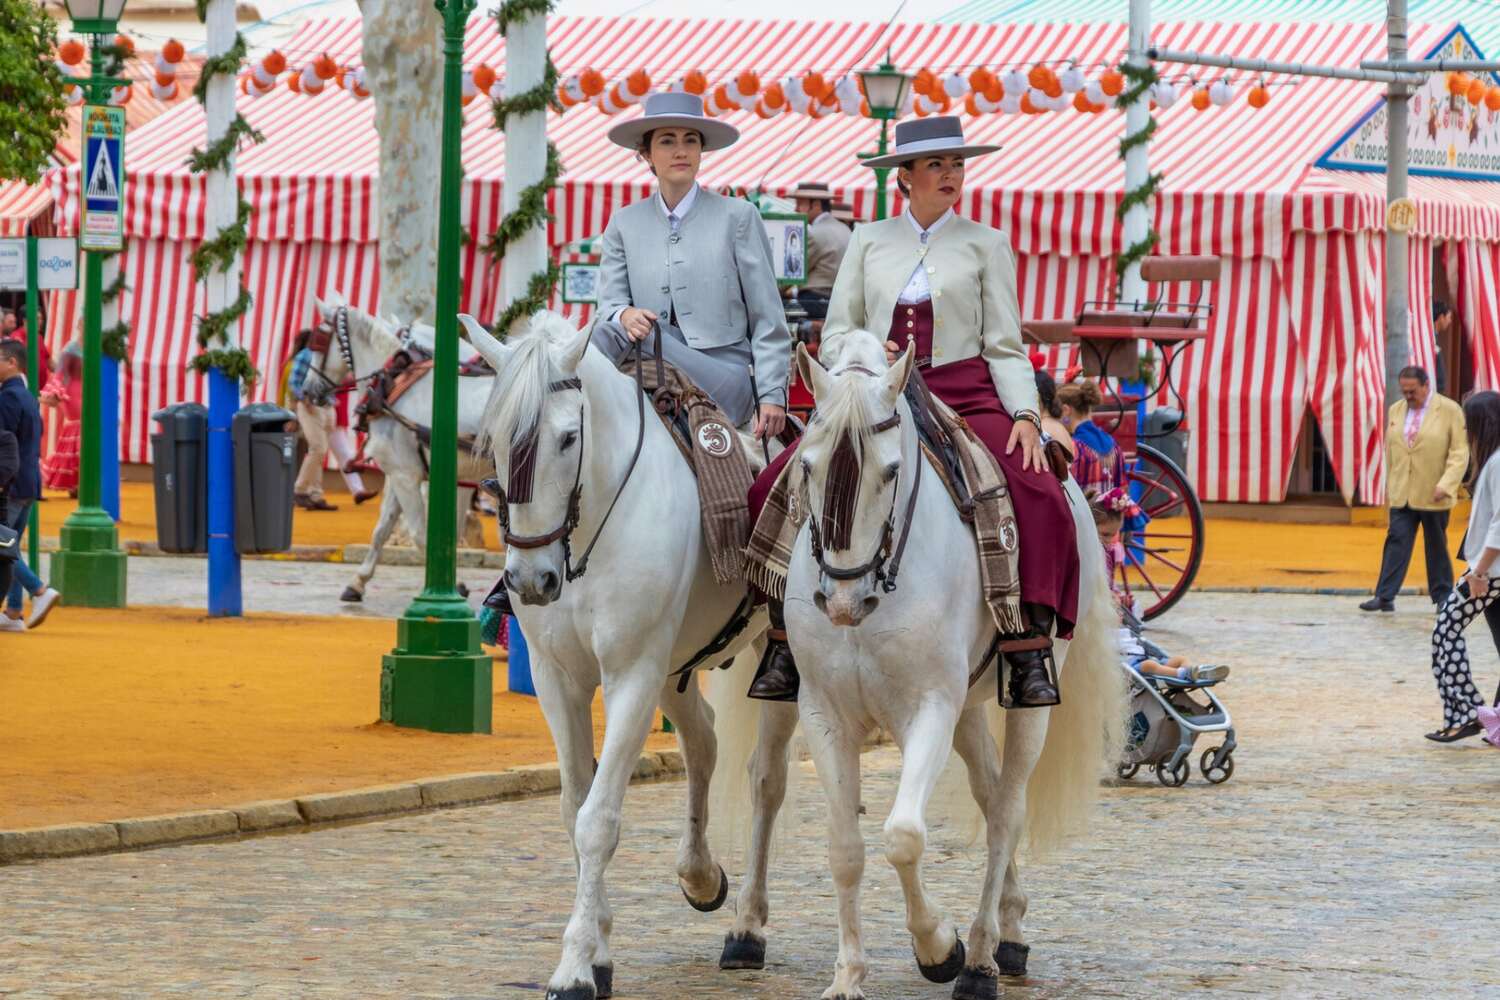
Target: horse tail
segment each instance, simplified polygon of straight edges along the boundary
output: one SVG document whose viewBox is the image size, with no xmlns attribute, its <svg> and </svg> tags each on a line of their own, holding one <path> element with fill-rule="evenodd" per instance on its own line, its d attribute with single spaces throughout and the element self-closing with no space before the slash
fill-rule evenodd
<svg viewBox="0 0 1500 1000">
<path fill-rule="evenodd" d="M 1032 857 L 1046 853 L 1085 828 L 1098 798 L 1101 781 L 1112 769 L 1124 744 L 1127 709 L 1127 687 L 1120 667 L 1119 624 L 1102 558 L 1083 557 L 1082 582 L 1090 590 L 1082 603 L 1085 609 L 1060 668 L 1061 705 L 1052 708 L 1042 752 L 1028 784 L 1026 837 Z"/>
</svg>

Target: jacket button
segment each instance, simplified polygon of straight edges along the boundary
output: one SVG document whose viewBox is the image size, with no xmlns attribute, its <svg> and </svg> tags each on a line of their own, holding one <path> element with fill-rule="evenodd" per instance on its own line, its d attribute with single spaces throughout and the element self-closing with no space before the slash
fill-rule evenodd
<svg viewBox="0 0 1500 1000">
<path fill-rule="evenodd" d="M 914 309 L 912 308 L 907 308 L 906 313 L 907 311 L 907 315 L 914 315 Z"/>
<path fill-rule="evenodd" d="M 928 275 L 935 274 L 935 270 L 936 270 L 934 266 L 928 266 L 927 271 Z"/>
<path fill-rule="evenodd" d="M 908 328 L 914 328 L 914 321 L 909 320 L 907 323 Z"/>
</svg>

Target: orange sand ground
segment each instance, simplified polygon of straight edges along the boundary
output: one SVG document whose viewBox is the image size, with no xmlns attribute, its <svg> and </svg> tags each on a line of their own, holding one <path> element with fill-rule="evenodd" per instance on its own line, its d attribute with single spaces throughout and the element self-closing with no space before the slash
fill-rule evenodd
<svg viewBox="0 0 1500 1000">
<path fill-rule="evenodd" d="M 240 621 L 208 620 L 189 610 L 145 608 L 123 611 L 69 609 L 20 642 L 0 647 L 0 830 L 76 821 L 96 821 L 220 806 L 554 760 L 555 751 L 534 699 L 504 692 L 504 661 L 496 663 L 492 735 L 444 735 L 401 729 L 377 723 L 380 656 L 394 644 L 394 625 L 332 618 L 256 615 Z M 674 737 L 655 732 L 649 747 L 675 747 Z M 596 733 L 602 733 L 603 714 L 596 703 Z"/>
</svg>

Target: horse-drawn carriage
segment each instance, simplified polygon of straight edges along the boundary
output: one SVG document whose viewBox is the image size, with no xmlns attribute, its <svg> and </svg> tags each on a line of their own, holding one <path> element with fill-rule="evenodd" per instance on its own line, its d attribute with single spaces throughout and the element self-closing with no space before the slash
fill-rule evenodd
<svg viewBox="0 0 1500 1000">
<path fill-rule="evenodd" d="M 1206 337 L 1211 307 L 1205 300 L 1206 285 L 1219 277 L 1220 262 L 1218 257 L 1151 257 L 1142 262 L 1142 277 L 1159 289 L 1186 284 L 1194 287 L 1190 300 L 1170 300 L 1164 291 L 1146 303 L 1132 304 L 1112 300 L 1088 302 L 1074 318 L 1023 321 L 1023 340 L 1038 347 L 1075 347 L 1083 375 L 1097 379 L 1107 401 L 1092 418 L 1110 434 L 1124 457 L 1125 486 L 1141 512 L 1127 519 L 1121 539 L 1125 555 L 1117 570 L 1117 584 L 1136 598 L 1142 619 L 1155 619 L 1175 604 L 1190 588 L 1201 563 L 1204 545 L 1204 522 L 1201 504 L 1180 462 L 1169 456 L 1164 440 L 1185 429 L 1180 388 L 1173 382 L 1175 367 L 1185 349 Z M 1144 388 L 1140 360 L 1143 341 L 1155 347 L 1162 358 L 1156 391 Z M 805 387 L 794 382 L 790 392 L 790 409 L 803 418 L 812 410 L 812 397 Z M 1144 421 L 1147 400 L 1158 393 L 1177 403 L 1177 409 L 1162 408 L 1156 420 Z M 789 326 L 806 340 L 816 340 L 813 327 L 794 314 L 789 308 Z"/>
</svg>

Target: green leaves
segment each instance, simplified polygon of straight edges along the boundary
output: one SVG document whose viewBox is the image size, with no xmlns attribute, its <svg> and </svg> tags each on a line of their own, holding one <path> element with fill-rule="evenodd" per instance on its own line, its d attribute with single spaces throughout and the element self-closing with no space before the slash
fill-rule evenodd
<svg viewBox="0 0 1500 1000">
<path fill-rule="evenodd" d="M 1152 253 L 1162 238 L 1148 215 L 1148 229 L 1144 238 L 1125 248 L 1115 260 L 1116 295 L 1122 294 L 1124 276 L 1131 267 Z M 1118 99 L 1120 107 L 1127 107 L 1138 99 L 1144 98 L 1152 86 L 1161 79 L 1153 65 L 1136 66 L 1127 62 L 1119 66 L 1119 71 L 1130 82 Z M 1161 173 L 1151 173 L 1145 183 L 1127 191 L 1116 209 L 1116 217 L 1121 220 L 1136 206 L 1148 206 L 1151 198 L 1157 194 L 1164 179 Z M 1124 137 L 1119 144 L 1119 155 L 1123 161 L 1130 151 L 1149 142 L 1157 130 L 1157 120 L 1149 116 L 1145 127 Z"/>
<path fill-rule="evenodd" d="M 227 166 L 230 156 L 234 153 L 243 138 L 257 144 L 265 141 L 263 134 L 253 128 L 243 117 L 237 115 L 224 135 L 203 150 L 195 149 L 191 152 L 188 163 L 191 170 L 198 173 L 205 173 Z"/>
<path fill-rule="evenodd" d="M 66 123 L 62 75 L 54 64 L 56 29 L 53 21 L 34 0 L 0 0 L 0 138 L 0 179 L 18 179 L 35 184 L 48 165 L 48 159 Z"/>
</svg>

